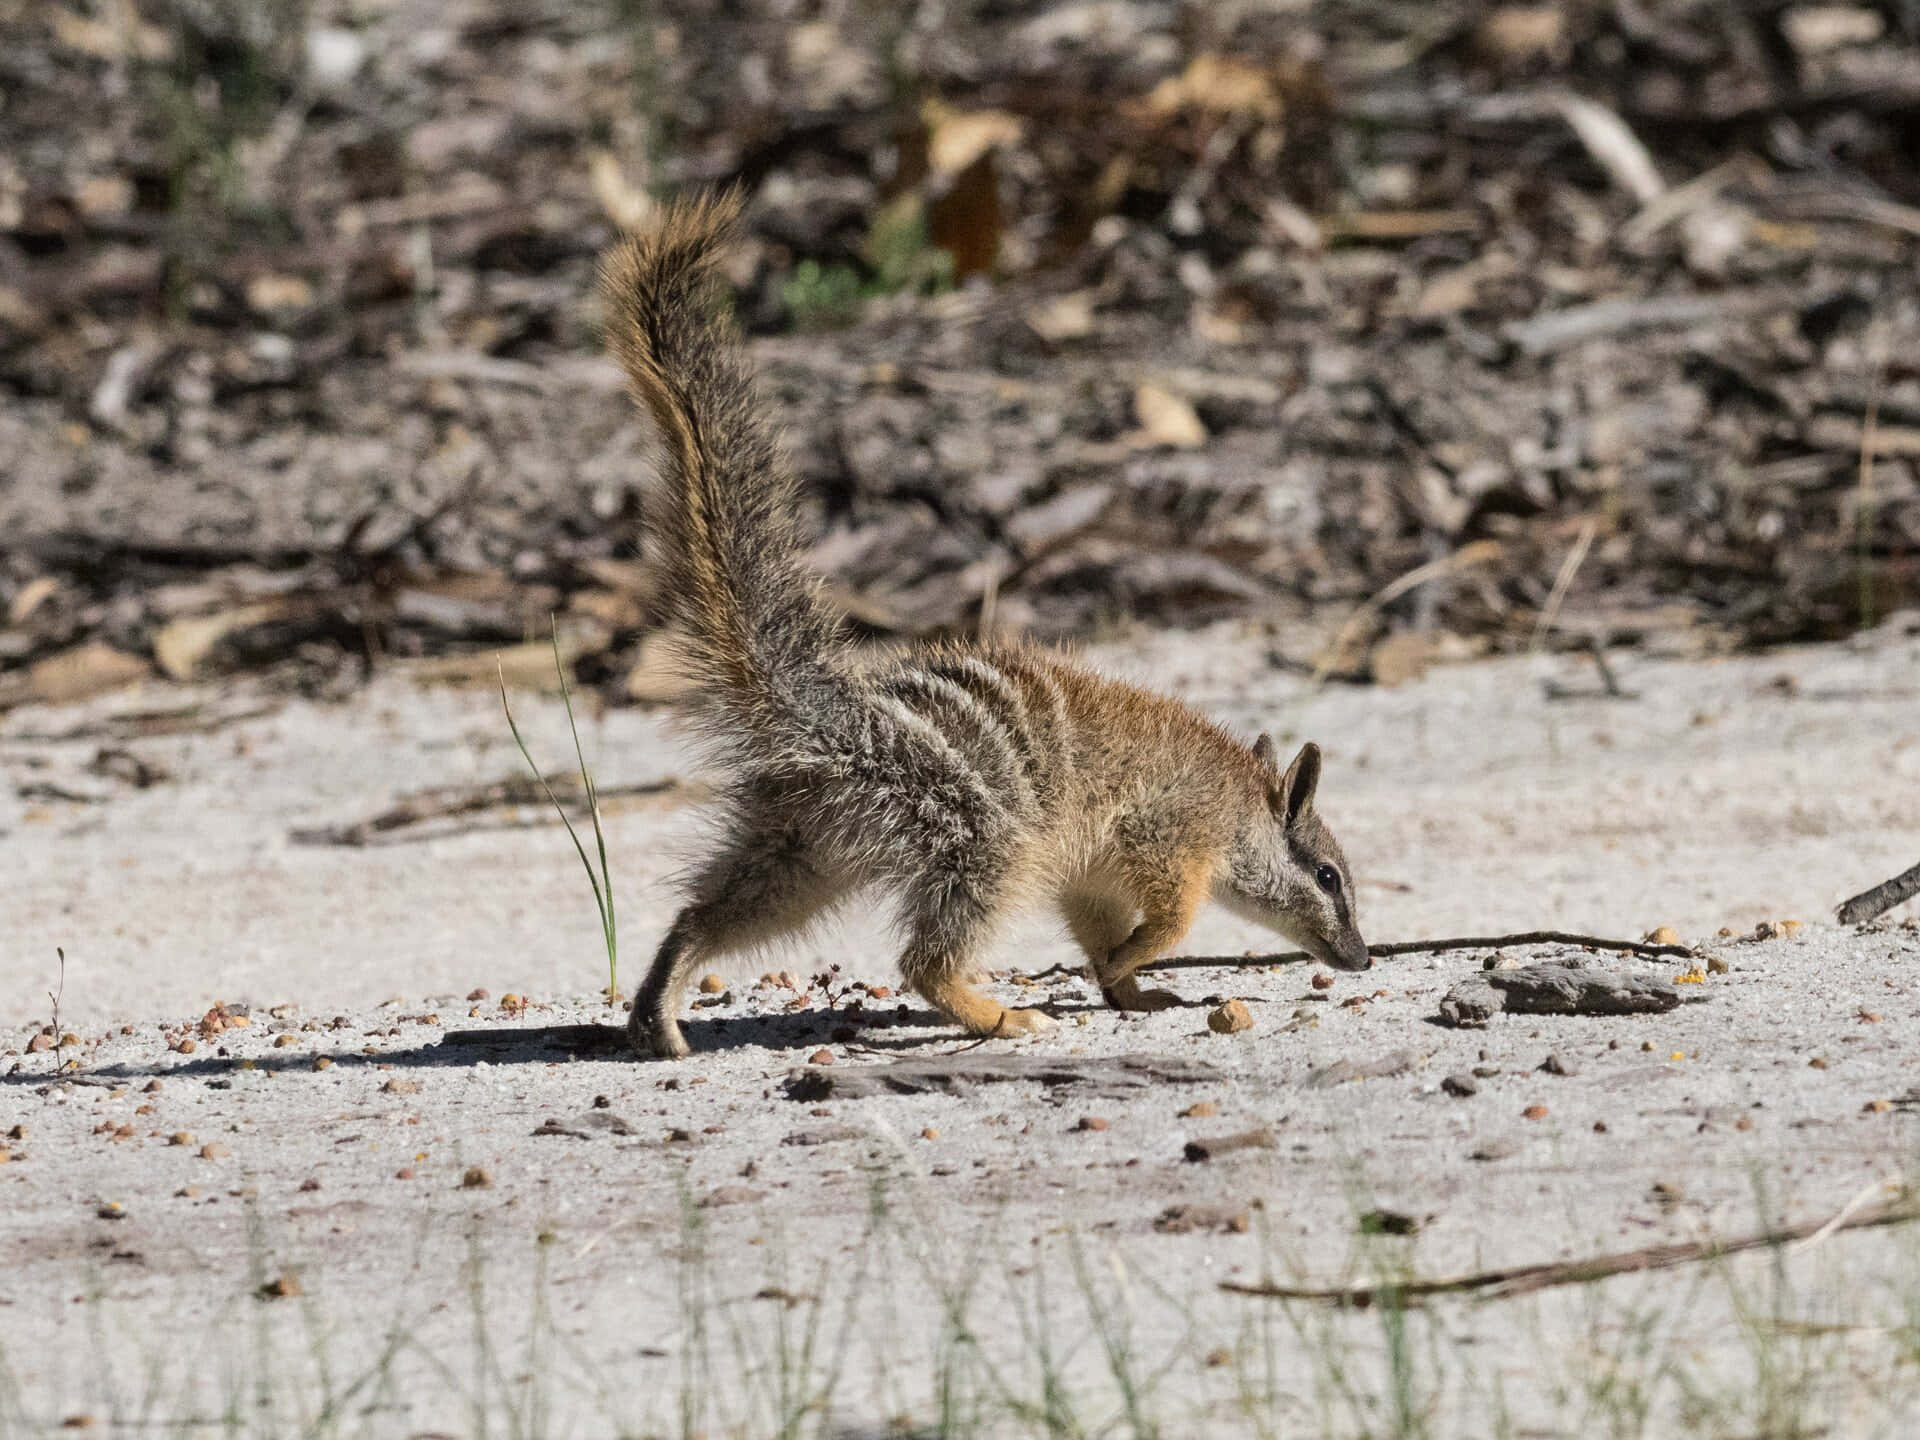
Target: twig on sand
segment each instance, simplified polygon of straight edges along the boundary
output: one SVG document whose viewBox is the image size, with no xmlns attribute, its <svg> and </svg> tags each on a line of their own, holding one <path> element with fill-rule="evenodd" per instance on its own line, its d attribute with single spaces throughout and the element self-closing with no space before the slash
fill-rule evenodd
<svg viewBox="0 0 1920 1440">
<path fill-rule="evenodd" d="M 1837 908 L 1838 923 L 1851 926 L 1865 923 L 1920 893 L 1920 863 L 1900 874 L 1850 898 Z"/>
<path fill-rule="evenodd" d="M 1575 945 L 1654 958 L 1668 957 L 1691 958 L 1697 953 L 1688 946 L 1614 939 L 1562 931 L 1542 930 L 1494 936 L 1458 937 L 1369 945 L 1370 956 L 1381 957 L 1470 949 L 1491 949 L 1548 944 Z M 1165 969 L 1264 966 L 1311 961 L 1314 957 L 1304 951 L 1234 956 L 1173 956 L 1154 961 L 1144 968 Z"/>
<path fill-rule="evenodd" d="M 1378 1301 L 1408 1303 L 1439 1295 L 1464 1294 L 1485 1299 L 1511 1298 L 1559 1286 L 1590 1283 L 1620 1275 L 1670 1268 L 1750 1251 L 1824 1239 L 1837 1231 L 1901 1224 L 1920 1220 L 1920 1198 L 1903 1192 L 1892 1199 L 1862 1209 L 1855 1200 L 1830 1219 L 1804 1222 L 1733 1238 L 1671 1243 L 1585 1259 L 1488 1270 L 1435 1280 L 1384 1281 L 1326 1288 L 1294 1287 L 1265 1282 L 1222 1281 L 1223 1291 L 1264 1298 L 1313 1301 L 1362 1308 Z"/>
</svg>

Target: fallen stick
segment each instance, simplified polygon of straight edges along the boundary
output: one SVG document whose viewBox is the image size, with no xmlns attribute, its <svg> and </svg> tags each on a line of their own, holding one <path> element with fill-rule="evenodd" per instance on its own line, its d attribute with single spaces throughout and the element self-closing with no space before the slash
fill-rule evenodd
<svg viewBox="0 0 1920 1440">
<path fill-rule="evenodd" d="M 430 823 L 542 804 L 544 793 L 536 780 L 528 777 L 514 777 L 481 785 L 433 788 L 402 796 L 392 807 L 367 818 L 344 825 L 295 828 L 289 838 L 296 844 L 365 847 L 386 839 L 444 839 L 474 827 L 447 827 L 425 830 Z M 670 795 L 683 787 L 680 781 L 671 779 L 597 788 L 600 799 L 644 798 Z M 589 799 L 577 780 L 562 776 L 554 782 L 566 800 L 584 809 Z M 538 823 L 550 823 L 548 816 Z"/>
<path fill-rule="evenodd" d="M 1514 947 L 1545 944 L 1575 945 L 1654 958 L 1692 958 L 1696 952 L 1687 946 L 1623 940 L 1550 930 L 1541 930 L 1495 936 L 1461 937 L 1369 945 L 1370 956 L 1381 957 L 1471 949 Z M 1265 966 L 1309 961 L 1315 958 L 1304 951 L 1238 956 L 1173 956 L 1151 962 L 1144 968 L 1165 969 Z"/>
<path fill-rule="evenodd" d="M 1671 1243 L 1587 1259 L 1503 1268 L 1429 1281 L 1377 1282 L 1330 1288 L 1290 1287 L 1267 1282 L 1251 1283 L 1228 1280 L 1219 1283 L 1224 1291 L 1262 1298 L 1303 1300 L 1362 1308 L 1381 1300 L 1403 1303 L 1445 1294 L 1465 1294 L 1484 1299 L 1506 1299 L 1564 1285 L 1590 1283 L 1624 1274 L 1671 1268 L 1764 1248 L 1780 1247 L 1847 1230 L 1901 1224 L 1920 1220 L 1920 1199 L 1905 1195 L 1862 1210 L 1850 1206 L 1832 1219 L 1800 1222 L 1777 1230 L 1765 1230 L 1730 1239 Z"/>
<path fill-rule="evenodd" d="M 1908 870 L 1845 901 L 1836 911 L 1838 922 L 1844 925 L 1859 925 L 1871 920 L 1920 893 L 1920 863 Z"/>
</svg>

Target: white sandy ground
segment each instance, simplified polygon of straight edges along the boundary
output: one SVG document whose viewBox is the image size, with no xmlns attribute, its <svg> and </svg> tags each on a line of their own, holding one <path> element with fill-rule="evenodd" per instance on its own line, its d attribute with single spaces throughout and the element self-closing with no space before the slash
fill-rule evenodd
<svg viewBox="0 0 1920 1440">
<path fill-rule="evenodd" d="M 1247 1000 L 1253 1032 L 1212 1036 L 1198 1007 L 1120 1018 L 1076 978 L 1043 981 L 1064 1022 L 1055 1035 L 994 1048 L 1063 1055 L 1165 1053 L 1215 1066 L 1218 1079 L 1115 1099 L 1023 1084 L 816 1105 L 785 1099 L 779 1080 L 825 1044 L 839 1068 L 956 1048 L 922 1007 L 880 1025 L 750 985 L 763 961 L 734 972 L 736 998 L 689 1023 L 700 1056 L 679 1066 L 442 1044 L 459 1027 L 605 1020 L 597 919 L 564 834 L 536 823 L 353 849 L 293 844 L 290 829 L 365 817 L 411 788 L 501 779 L 519 766 L 493 696 L 384 678 L 344 705 L 301 702 L 215 733 L 127 742 L 174 778 L 140 791 L 86 771 L 101 741 L 21 739 L 183 697 L 163 691 L 60 712 L 15 712 L 1 728 L 0 1132 L 25 1127 L 0 1175 L 0 1436 L 89 1416 L 100 1431 L 225 1423 L 233 1433 L 683 1435 L 970 1433 L 1706 1435 L 1907 1435 L 1920 1426 L 1920 1226 L 1836 1234 L 1805 1248 L 1516 1300 L 1341 1312 L 1232 1296 L 1218 1280 L 1461 1271 L 1752 1230 L 1763 1218 L 1820 1219 L 1915 1169 L 1920 1142 L 1920 933 L 1898 925 L 1847 933 L 1826 923 L 1837 900 L 1920 860 L 1920 640 L 1887 626 L 1855 645 L 1715 662 L 1627 660 L 1635 701 L 1547 700 L 1541 682 L 1594 683 L 1573 658 L 1445 668 L 1399 690 L 1311 689 L 1265 664 L 1265 641 L 1242 630 L 1144 638 L 1098 652 L 1107 667 L 1175 689 L 1224 721 L 1326 746 L 1321 804 L 1360 873 L 1364 927 L 1374 940 L 1549 926 L 1631 936 L 1665 923 L 1728 961 L 1669 1016 L 1610 1019 L 1503 1017 L 1479 1033 L 1429 1024 L 1445 987 L 1479 966 L 1479 952 L 1398 960 L 1314 991 L 1306 968 L 1177 973 L 1175 990 Z M 671 913 L 671 867 L 697 829 L 696 808 L 668 796 L 609 817 L 629 986 Z M 585 730 L 602 784 L 680 777 L 689 763 L 663 716 L 617 711 Z M 884 927 L 860 915 L 775 963 L 895 984 Z M 60 1021 L 83 1039 L 79 1084 L 24 1045 L 48 1014 L 57 945 L 68 954 Z M 1153 1221 L 1175 1203 L 1251 1208 L 1247 1233 L 1162 1234 Z M 216 1000 L 251 1005 L 254 1024 L 177 1054 L 165 1040 Z M 997 963 L 1033 972 L 1076 957 L 1044 919 L 1011 936 Z M 525 697 L 521 723 L 554 769 L 570 754 L 558 704 Z M 1193 954 L 1273 947 L 1241 922 L 1210 915 L 1184 947 Z M 1186 1140 L 1269 1126 L 1276 1146 L 1189 1164 Z M 1309 1089 L 1317 1066 L 1411 1052 L 1403 1073 Z M 1414 1239 L 1361 1238 L 1356 1217 L 1382 1207 L 1419 1220 Z M 1714 938 L 1783 916 L 1810 922 L 1796 938 L 1759 943 Z M 100 795 L 96 805 L 13 797 L 22 784 Z M 1453 1099 L 1440 1079 L 1479 1066 L 1478 1094 Z M 535 1004 L 513 1021 L 495 1003 L 512 990 Z M 253 1298 L 284 1275 L 301 1296 Z"/>
</svg>

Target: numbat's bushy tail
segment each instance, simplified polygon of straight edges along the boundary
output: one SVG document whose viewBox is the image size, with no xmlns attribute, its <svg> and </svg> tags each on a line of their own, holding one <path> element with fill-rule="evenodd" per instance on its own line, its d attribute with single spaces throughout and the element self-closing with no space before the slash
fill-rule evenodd
<svg viewBox="0 0 1920 1440">
<path fill-rule="evenodd" d="M 629 236 L 602 260 L 601 281 L 610 347 L 635 395 L 658 426 L 666 451 L 663 503 L 651 514 L 653 559 L 665 568 L 661 593 L 689 639 L 691 664 L 716 706 L 718 738 L 764 750 L 797 723 L 817 723 L 835 685 L 836 627 L 798 561 L 792 473 L 759 409 L 750 373 L 731 330 L 715 265 L 737 229 L 741 201 L 731 192 L 667 208 L 654 228 Z"/>
<path fill-rule="evenodd" d="M 897 902 L 905 981 L 974 1034 L 1025 1035 L 1052 1025 L 1040 1010 L 1006 1008 L 974 988 L 973 973 L 1002 918 L 1022 902 L 1053 902 L 1111 1005 L 1158 1010 L 1177 998 L 1140 988 L 1134 972 L 1176 945 L 1208 899 L 1218 899 L 1288 935 L 1331 965 L 1367 967 L 1346 860 L 1315 809 L 1321 752 L 1308 743 L 1283 771 L 1270 738 L 1245 744 L 1178 702 L 1103 678 L 1044 648 L 1000 643 L 928 645 L 866 666 L 855 665 L 799 554 L 792 475 L 756 402 L 750 368 L 725 316 L 715 262 L 736 227 L 740 203 L 732 196 L 674 204 L 607 255 L 601 271 L 611 348 L 665 441 L 664 484 L 652 507 L 650 557 L 664 569 L 661 591 L 687 638 L 705 697 L 701 721 L 733 764 L 722 842 L 691 876 L 688 896 L 635 1000 L 629 1031 L 641 1054 L 678 1057 L 689 1050 L 676 1016 L 688 978 L 701 964 L 795 934 L 863 888 L 885 887 Z"/>
</svg>

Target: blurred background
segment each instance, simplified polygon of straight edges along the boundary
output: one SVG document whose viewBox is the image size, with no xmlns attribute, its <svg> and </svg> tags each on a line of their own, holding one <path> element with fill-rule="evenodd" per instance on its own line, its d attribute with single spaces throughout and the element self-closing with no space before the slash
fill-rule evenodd
<svg viewBox="0 0 1920 1440">
<path fill-rule="evenodd" d="M 1847 634 L 1920 597 L 1920 3 L 1593 0 L 1514 5 L 1340 0 L 710 0 L 0 0 L 0 705 L 81 697 L 144 677 L 265 673 L 311 694 L 347 689 L 390 660 L 492 676 L 495 655 L 538 680 L 550 613 L 578 678 L 615 704 L 662 699 L 675 681 L 648 643 L 652 599 L 642 523 L 652 443 L 596 343 L 595 254 L 661 197 L 733 182 L 750 196 L 750 238 L 730 266 L 736 305 L 805 485 L 815 556 L 856 625 L 879 636 L 1017 626 L 1060 636 L 1244 617 L 1271 627 L 1271 664 L 1389 685 L 1437 662 L 1536 646 L 1698 653 Z"/>
</svg>

